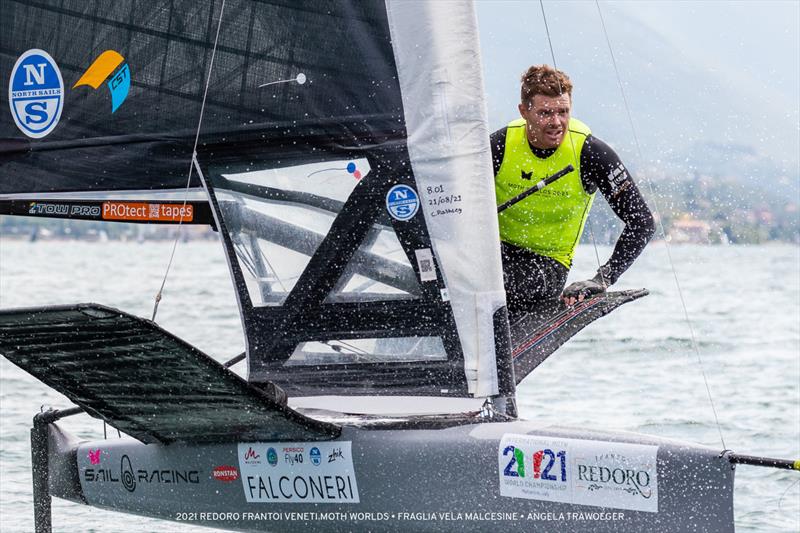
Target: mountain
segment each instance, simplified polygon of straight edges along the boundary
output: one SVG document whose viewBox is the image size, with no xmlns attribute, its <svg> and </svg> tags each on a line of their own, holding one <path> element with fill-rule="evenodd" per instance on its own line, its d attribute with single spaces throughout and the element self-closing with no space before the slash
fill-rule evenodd
<svg viewBox="0 0 800 533">
<path fill-rule="evenodd" d="M 745 185 L 760 188 L 769 196 L 797 201 L 800 179 L 800 118 L 798 4 L 787 2 L 770 5 L 715 3 L 602 2 L 601 9 L 635 129 L 633 134 L 595 2 L 543 2 L 557 66 L 569 74 L 573 82 L 574 115 L 588 123 L 595 134 L 613 146 L 634 171 L 686 180 L 698 174 L 735 179 Z M 520 75 L 530 64 L 553 63 L 540 3 L 491 1 L 477 3 L 490 123 L 496 129 L 516 117 Z M 634 141 L 638 137 L 641 155 Z"/>
</svg>

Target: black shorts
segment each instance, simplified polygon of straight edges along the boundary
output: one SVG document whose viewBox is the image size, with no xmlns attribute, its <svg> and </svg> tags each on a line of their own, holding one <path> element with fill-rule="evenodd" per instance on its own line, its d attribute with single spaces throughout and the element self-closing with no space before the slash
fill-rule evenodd
<svg viewBox="0 0 800 533">
<path fill-rule="evenodd" d="M 538 301 L 555 299 L 560 295 L 564 288 L 567 279 L 568 269 L 554 259 L 537 254 L 529 250 L 506 243 L 501 241 L 501 250 L 508 309 L 510 313 L 515 314 L 533 306 Z"/>
</svg>

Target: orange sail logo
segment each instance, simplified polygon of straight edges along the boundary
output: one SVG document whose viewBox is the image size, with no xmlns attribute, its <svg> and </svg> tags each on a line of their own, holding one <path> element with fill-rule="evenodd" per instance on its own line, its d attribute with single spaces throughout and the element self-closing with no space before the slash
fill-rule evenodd
<svg viewBox="0 0 800 533">
<path fill-rule="evenodd" d="M 97 90 L 106 79 L 110 80 L 107 84 L 112 98 L 112 114 L 120 107 L 127 97 L 130 87 L 130 69 L 123 56 L 113 50 L 106 50 L 93 62 L 73 86 L 73 90 L 79 86 L 88 85 Z"/>
</svg>

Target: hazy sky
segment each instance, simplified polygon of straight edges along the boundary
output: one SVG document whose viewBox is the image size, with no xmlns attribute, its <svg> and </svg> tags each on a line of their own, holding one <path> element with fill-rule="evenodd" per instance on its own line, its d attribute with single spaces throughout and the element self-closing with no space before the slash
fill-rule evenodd
<svg viewBox="0 0 800 533">
<path fill-rule="evenodd" d="M 642 21 L 675 45 L 690 51 L 697 64 L 716 71 L 734 83 L 741 83 L 762 92 L 771 103 L 788 107 L 787 111 L 797 117 L 800 94 L 800 0 L 785 0 L 781 1 L 695 2 L 634 1 L 603 3 L 601 7 L 607 5 L 610 13 L 617 11 Z"/>
<path fill-rule="evenodd" d="M 602 1 L 600 6 L 642 146 L 652 153 L 709 142 L 743 146 L 782 162 L 782 166 L 797 171 L 800 149 L 800 1 L 793 0 L 736 2 L 720 1 Z M 603 132 L 602 137 L 619 145 L 632 144 L 630 129 L 595 1 L 543 1 L 558 67 L 568 72 L 575 84 L 575 114 Z M 520 73 L 531 64 L 552 62 L 539 1 L 478 0 L 477 7 L 491 128 L 498 128 L 515 117 Z"/>
</svg>

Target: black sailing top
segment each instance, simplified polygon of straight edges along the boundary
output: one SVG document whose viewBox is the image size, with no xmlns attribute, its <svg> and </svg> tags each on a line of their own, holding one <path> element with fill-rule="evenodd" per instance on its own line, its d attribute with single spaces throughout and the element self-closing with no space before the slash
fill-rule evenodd
<svg viewBox="0 0 800 533">
<path fill-rule="evenodd" d="M 600 190 L 614 212 L 625 224 L 625 228 L 617 241 L 611 257 L 602 268 L 604 277 L 612 285 L 625 272 L 640 254 L 654 233 L 654 222 L 652 214 L 636 185 L 616 152 L 606 143 L 591 134 L 585 140 L 580 156 L 581 179 L 584 190 L 590 194 Z M 505 153 L 506 135 L 507 128 L 505 127 L 491 134 L 491 145 L 494 173 L 498 174 Z M 546 149 L 537 148 L 529 144 L 532 152 L 537 158 L 546 159 L 555 153 L 556 148 Z"/>
</svg>

